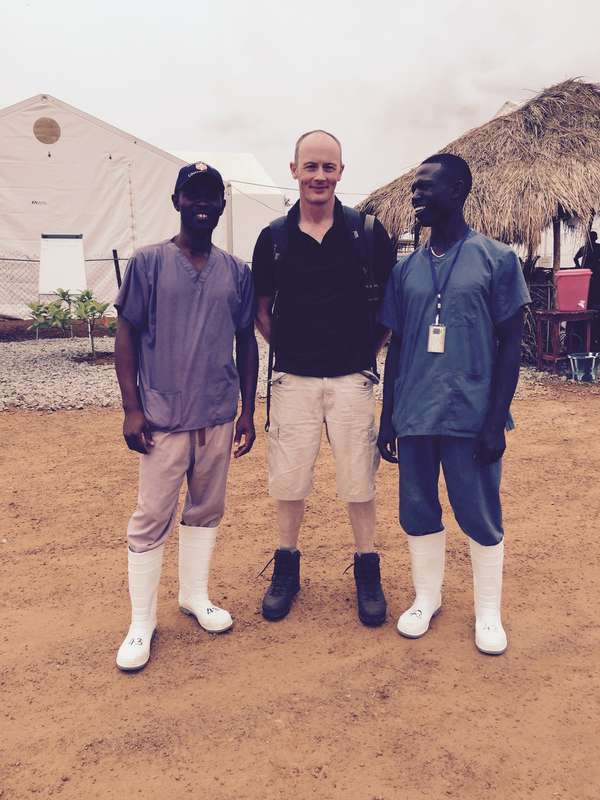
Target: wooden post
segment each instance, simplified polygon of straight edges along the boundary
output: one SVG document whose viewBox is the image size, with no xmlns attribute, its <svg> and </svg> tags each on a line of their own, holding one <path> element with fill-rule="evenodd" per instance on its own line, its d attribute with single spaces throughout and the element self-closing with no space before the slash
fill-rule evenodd
<svg viewBox="0 0 600 800">
<path fill-rule="evenodd" d="M 555 276 L 557 271 L 560 269 L 561 251 L 561 224 L 560 219 L 558 216 L 553 219 L 553 276 Z"/>
<path fill-rule="evenodd" d="M 120 288 L 122 282 L 120 268 L 118 253 L 116 249 L 112 249 L 112 253 L 115 270 L 116 275 L 117 287 Z"/>
</svg>

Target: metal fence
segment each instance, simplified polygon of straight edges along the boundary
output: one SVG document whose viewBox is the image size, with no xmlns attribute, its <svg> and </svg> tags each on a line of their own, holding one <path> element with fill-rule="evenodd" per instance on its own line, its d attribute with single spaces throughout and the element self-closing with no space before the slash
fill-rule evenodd
<svg viewBox="0 0 600 800">
<path fill-rule="evenodd" d="M 29 303 L 39 302 L 39 260 L 7 257 L 0 257 L 0 316 L 25 319 L 30 316 Z M 103 259 L 85 259 L 87 286 L 98 300 L 112 304 L 116 296 L 117 288 L 115 265 L 112 258 Z M 114 313 L 114 309 L 108 308 L 107 314 Z M 73 291 L 74 287 L 59 287 Z M 122 271 L 126 263 L 121 259 Z"/>
</svg>

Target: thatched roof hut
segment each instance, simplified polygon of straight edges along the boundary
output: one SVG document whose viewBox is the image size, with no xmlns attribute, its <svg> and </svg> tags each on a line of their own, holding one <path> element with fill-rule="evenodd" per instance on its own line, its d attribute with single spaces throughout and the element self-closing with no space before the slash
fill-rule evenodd
<svg viewBox="0 0 600 800">
<path fill-rule="evenodd" d="M 595 211 L 600 211 L 600 85 L 569 80 L 543 91 L 511 113 L 498 117 L 466 133 L 441 150 L 462 156 L 470 164 L 474 180 L 473 190 L 465 208 L 466 220 L 478 231 L 507 243 L 524 245 L 529 252 L 535 252 L 545 229 L 554 224 L 555 238 L 554 267 L 558 269 L 560 257 L 560 221 L 586 228 Z M 415 222 L 410 189 L 415 173 L 415 168 L 370 195 L 360 206 L 362 210 L 376 214 L 396 240 L 405 232 L 413 229 Z"/>
</svg>

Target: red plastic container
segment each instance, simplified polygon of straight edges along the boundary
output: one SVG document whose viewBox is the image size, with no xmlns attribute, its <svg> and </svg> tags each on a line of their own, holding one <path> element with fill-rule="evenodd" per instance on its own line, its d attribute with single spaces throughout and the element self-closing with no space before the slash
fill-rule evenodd
<svg viewBox="0 0 600 800">
<path fill-rule="evenodd" d="M 561 269 L 556 274 L 556 309 L 564 311 L 583 311 L 587 310 L 590 280 L 592 272 L 588 269 Z"/>
</svg>

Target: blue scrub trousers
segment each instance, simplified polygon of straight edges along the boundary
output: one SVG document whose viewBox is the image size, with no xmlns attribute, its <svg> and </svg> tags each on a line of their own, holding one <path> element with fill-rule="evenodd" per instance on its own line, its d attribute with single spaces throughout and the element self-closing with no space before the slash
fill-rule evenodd
<svg viewBox="0 0 600 800">
<path fill-rule="evenodd" d="M 438 492 L 440 464 L 443 471 L 449 498 L 456 520 L 464 533 L 481 545 L 490 546 L 500 543 L 503 538 L 502 513 L 500 500 L 501 460 L 491 465 L 481 466 L 473 458 L 475 439 L 449 436 L 407 436 L 398 439 L 398 456 L 400 476 L 400 523 L 406 534 L 417 536 L 441 531 L 444 527 Z"/>
</svg>

